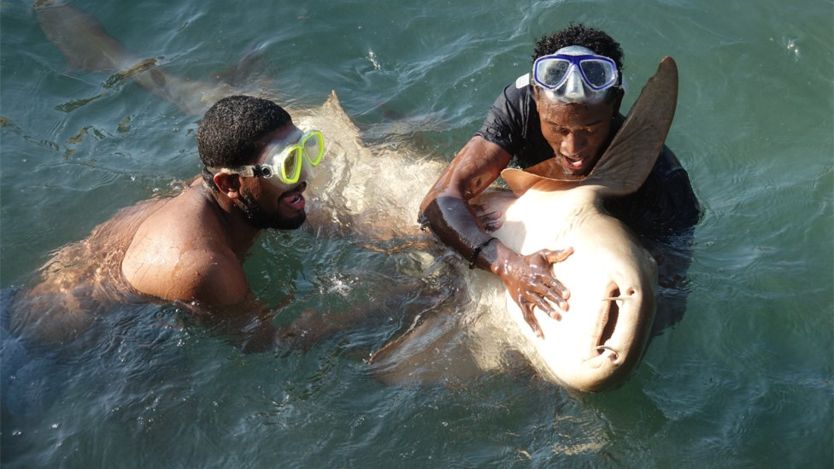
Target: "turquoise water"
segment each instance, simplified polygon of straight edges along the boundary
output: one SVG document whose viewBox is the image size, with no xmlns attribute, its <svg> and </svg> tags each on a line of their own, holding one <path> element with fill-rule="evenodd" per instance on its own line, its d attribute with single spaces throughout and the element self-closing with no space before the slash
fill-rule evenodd
<svg viewBox="0 0 834 469">
<path fill-rule="evenodd" d="M 834 271 L 832 199 L 834 188 L 834 5 L 831 1 L 761 2 L 676 1 L 422 2 L 259 2 L 233 6 L 221 1 L 103 4 L 87 0 L 72 3 L 96 16 L 110 33 L 141 58 L 156 58 L 172 74 L 201 81 L 236 64 L 252 48 L 261 57 L 244 83 L 267 83 L 282 102 L 295 108 L 318 107 L 334 89 L 368 144 L 389 145 L 407 142 L 425 157 L 447 162 L 475 130 L 502 86 L 526 71 L 534 39 L 573 20 L 603 28 L 623 44 L 628 107 L 663 55 L 676 58 L 681 74 L 678 114 L 667 142 L 686 166 L 706 213 L 695 231 L 687 310 L 682 321 L 653 340 L 639 369 L 623 387 L 608 393 L 577 397 L 535 378 L 529 371 L 495 372 L 439 385 L 386 385 L 377 380 L 363 359 L 401 327 L 399 315 L 415 305 L 413 298 L 385 304 L 385 284 L 414 282 L 427 290 L 444 288 L 415 276 L 415 253 L 382 244 L 371 248 L 350 233 L 322 238 L 310 231 L 262 236 L 245 266 L 255 293 L 275 306 L 290 292 L 295 303 L 279 310 L 279 321 L 311 307 L 325 317 L 368 304 L 384 304 L 386 319 L 344 331 L 305 350 L 247 354 L 186 319 L 171 305 L 132 306 L 103 320 L 95 335 L 60 353 L 24 351 L 5 344 L 3 402 L 1 462 L 10 467 L 295 467 L 336 466 L 471 467 L 475 466 L 710 467 L 831 467 L 834 459 Z M 28 3 L 0 2 L 0 145 L 0 286 L 7 292 L 26 283 L 54 249 L 85 235 L 120 208 L 153 196 L 170 194 L 199 170 L 193 136 L 199 119 L 131 82 L 105 73 L 70 69 L 60 51 L 44 37 Z"/>
</svg>

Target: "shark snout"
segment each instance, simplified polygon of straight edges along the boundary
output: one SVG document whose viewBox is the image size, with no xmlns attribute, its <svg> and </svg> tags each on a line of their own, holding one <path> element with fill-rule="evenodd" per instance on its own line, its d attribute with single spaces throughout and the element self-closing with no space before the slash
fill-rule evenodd
<svg viewBox="0 0 834 469">
<path fill-rule="evenodd" d="M 627 372 L 641 354 L 643 343 L 641 332 L 645 325 L 645 317 L 642 291 L 638 284 L 627 282 L 616 283 L 612 281 L 606 289 L 600 309 L 599 317 L 586 358 L 581 365 L 585 371 L 581 373 L 584 377 L 583 390 L 597 390 L 607 388 L 619 379 L 617 378 Z"/>
</svg>

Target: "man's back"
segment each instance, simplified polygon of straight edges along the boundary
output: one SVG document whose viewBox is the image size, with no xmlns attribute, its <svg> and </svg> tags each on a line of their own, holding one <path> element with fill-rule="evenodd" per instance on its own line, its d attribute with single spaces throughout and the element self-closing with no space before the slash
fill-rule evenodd
<svg viewBox="0 0 834 469">
<path fill-rule="evenodd" d="M 87 238 L 67 245 L 58 250 L 39 271 L 39 282 L 15 302 L 15 314 L 11 315 L 12 327 L 45 342 L 60 342 L 84 330 L 95 317 L 116 302 L 129 302 L 139 295 L 125 279 L 121 271 L 121 265 L 126 251 L 138 227 L 168 200 L 157 200 L 144 201 L 121 210 L 109 220 L 95 227 Z"/>
<path fill-rule="evenodd" d="M 232 243 L 223 225 L 223 219 L 216 207 L 207 198 L 205 189 L 198 182 L 175 198 L 171 199 L 139 226 L 125 254 L 121 267 L 124 278 L 136 290 L 146 295 L 166 300 L 201 301 L 216 305 L 227 305 L 240 302 L 245 298 L 248 288 L 240 261 L 230 247 Z"/>
<path fill-rule="evenodd" d="M 119 211 L 113 218 L 95 227 L 86 239 L 63 246 L 39 271 L 39 282 L 16 301 L 12 327 L 45 342 L 59 342 L 75 336 L 92 322 L 97 315 L 105 313 L 115 304 L 154 298 L 189 301 L 207 291 L 229 304 L 245 297 L 246 284 L 239 261 L 227 245 L 220 222 L 203 194 L 203 189 L 197 185 L 188 188 L 176 197 L 147 200 Z"/>
</svg>

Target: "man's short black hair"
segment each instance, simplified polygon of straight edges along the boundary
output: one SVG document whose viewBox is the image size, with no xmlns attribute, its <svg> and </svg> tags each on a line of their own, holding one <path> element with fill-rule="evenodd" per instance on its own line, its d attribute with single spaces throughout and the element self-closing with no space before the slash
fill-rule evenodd
<svg viewBox="0 0 834 469">
<path fill-rule="evenodd" d="M 623 67 L 623 53 L 620 44 L 603 31 L 585 26 L 581 24 L 571 23 L 564 29 L 542 37 L 537 41 L 534 50 L 533 61 L 542 56 L 551 54 L 564 47 L 575 45 L 586 47 L 597 54 L 611 58 L 616 64 L 621 76 Z"/>
<path fill-rule="evenodd" d="M 206 113 L 199 126 L 197 133 L 197 145 L 201 160 L 205 167 L 223 167 L 232 168 L 252 163 L 263 150 L 267 142 L 260 141 L 268 134 L 292 122 L 291 117 L 283 108 L 269 100 L 243 95 L 236 95 L 223 98 L 213 105 Z"/>
</svg>

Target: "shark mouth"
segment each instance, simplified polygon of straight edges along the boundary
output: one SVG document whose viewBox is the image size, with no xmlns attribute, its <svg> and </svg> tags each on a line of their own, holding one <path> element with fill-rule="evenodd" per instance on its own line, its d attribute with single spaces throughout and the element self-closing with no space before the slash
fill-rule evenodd
<svg viewBox="0 0 834 469">
<path fill-rule="evenodd" d="M 599 358 L 604 356 L 615 366 L 621 364 L 621 357 L 622 353 L 613 344 L 609 343 L 617 326 L 620 312 L 618 301 L 627 299 L 621 296 L 621 291 L 616 283 L 612 282 L 608 288 L 604 299 L 594 349 L 591 357 L 599 366 L 606 361 Z M 633 289 L 629 289 L 628 295 L 634 294 Z"/>
</svg>

